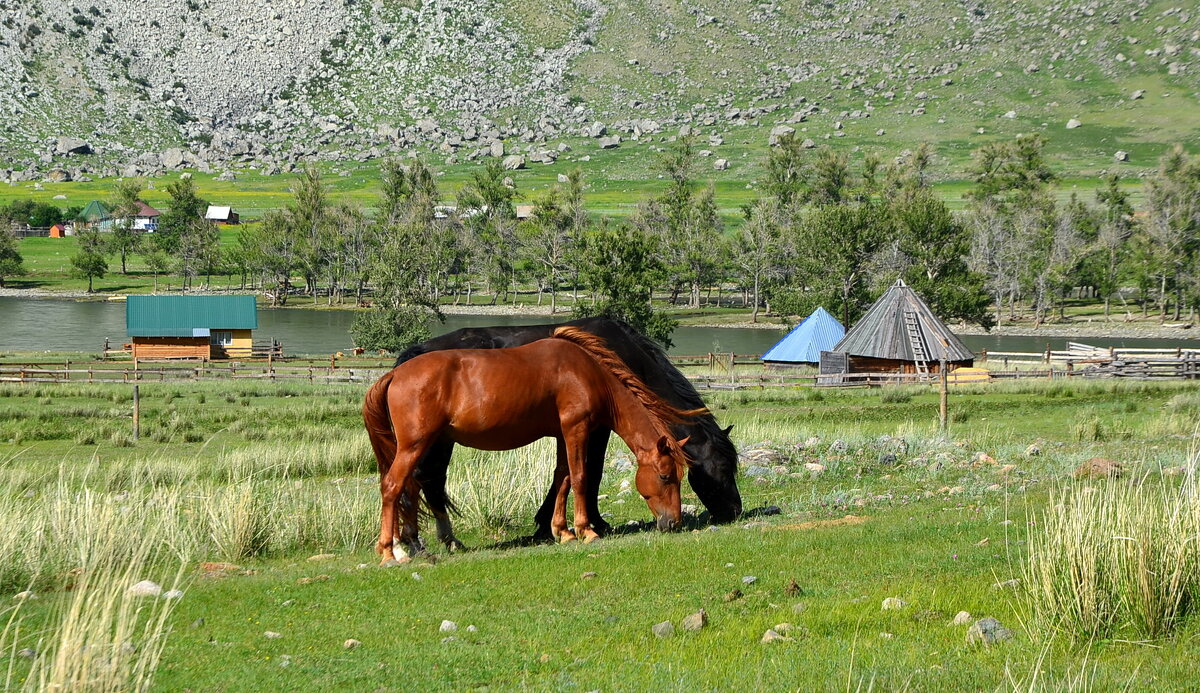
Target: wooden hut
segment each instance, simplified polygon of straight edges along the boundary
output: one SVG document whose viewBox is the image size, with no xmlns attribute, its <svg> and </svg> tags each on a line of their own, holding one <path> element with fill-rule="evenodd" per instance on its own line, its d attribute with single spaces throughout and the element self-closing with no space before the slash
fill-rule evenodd
<svg viewBox="0 0 1200 693">
<path fill-rule="evenodd" d="M 238 213 L 232 210 L 231 206 L 217 206 L 211 205 L 206 208 L 205 219 L 216 225 L 236 225 L 240 223 L 240 217 Z"/>
<path fill-rule="evenodd" d="M 201 360 L 250 356 L 252 351 L 252 330 L 257 328 L 256 302 L 254 296 L 129 296 L 126 305 L 127 332 L 132 342 L 133 357 L 137 359 L 192 358 Z"/>
<path fill-rule="evenodd" d="M 53 224 L 49 230 L 49 238 L 64 238 L 67 234 L 66 227 L 62 224 Z"/>
<path fill-rule="evenodd" d="M 949 368 L 973 365 L 974 353 L 937 318 L 921 298 L 901 280 L 897 280 L 831 350 L 822 354 L 822 372 L 872 372 L 937 373 L 944 355 Z M 831 364 L 845 365 L 842 371 L 835 371 Z"/>
</svg>

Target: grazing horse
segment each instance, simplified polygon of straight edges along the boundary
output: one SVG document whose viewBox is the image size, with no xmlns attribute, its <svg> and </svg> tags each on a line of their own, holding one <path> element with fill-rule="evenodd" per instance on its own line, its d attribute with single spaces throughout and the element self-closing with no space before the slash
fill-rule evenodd
<svg viewBox="0 0 1200 693">
<path fill-rule="evenodd" d="M 430 339 L 403 352 L 396 361 L 397 366 L 421 354 L 448 349 L 488 349 L 518 346 L 549 337 L 559 326 L 572 326 L 604 339 L 607 347 L 615 352 L 629 369 L 655 393 L 678 409 L 698 409 L 704 406 L 700 396 L 684 375 L 678 371 L 655 343 L 622 322 L 605 318 L 593 317 L 557 324 L 464 328 Z M 688 439 L 685 451 L 691 461 L 688 482 L 715 522 L 722 523 L 735 520 L 743 510 L 736 482 L 738 456 L 729 436 L 730 428 L 722 429 L 708 412 L 673 426 L 676 436 Z M 453 442 L 436 443 L 419 464 L 417 474 L 422 479 L 426 500 L 432 510 L 445 513 L 450 504 L 445 492 L 444 470 L 453 450 Z M 593 431 L 589 439 L 587 457 L 589 487 L 586 498 L 594 529 L 605 533 L 610 527 L 600 516 L 597 500 L 610 430 L 602 427 Z M 552 486 L 535 518 L 539 536 L 550 536 L 550 520 L 557 492 Z"/>
<path fill-rule="evenodd" d="M 636 485 L 664 532 L 678 527 L 681 520 L 680 481 L 688 466 L 682 444 L 674 438 L 669 426 L 704 411 L 677 409 L 652 393 L 598 337 L 571 327 L 561 327 L 548 339 L 509 349 L 436 351 L 408 360 L 382 377 L 368 390 L 362 412 L 381 473 L 381 529 L 377 549 L 387 561 L 392 555 L 402 561 L 423 548 L 417 533 L 417 507 L 423 479 L 415 474 L 417 464 L 435 443 L 457 443 L 484 450 L 506 450 L 524 446 L 544 437 L 557 438 L 558 462 L 554 476 L 555 505 L 551 525 L 552 534 L 565 542 L 578 536 L 589 542 L 596 537 L 586 503 L 587 474 L 585 459 L 589 435 L 600 427 L 617 432 L 638 459 Z M 439 538 L 450 547 L 457 544 L 445 512 L 431 507 L 437 517 Z M 565 506 L 568 490 L 575 491 L 574 534 L 567 529 Z M 400 544 L 395 542 L 398 523 Z"/>
</svg>

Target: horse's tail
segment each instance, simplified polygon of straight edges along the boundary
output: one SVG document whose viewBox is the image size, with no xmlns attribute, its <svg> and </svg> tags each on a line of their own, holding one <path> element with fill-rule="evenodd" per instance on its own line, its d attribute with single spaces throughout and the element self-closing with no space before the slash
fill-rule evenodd
<svg viewBox="0 0 1200 693">
<path fill-rule="evenodd" d="M 397 444 L 395 436 L 391 426 L 390 415 L 387 404 L 388 389 L 392 381 L 393 371 L 389 371 L 376 381 L 369 389 L 366 394 L 362 411 L 365 425 L 377 462 L 381 476 L 386 473 L 395 457 Z"/>
</svg>

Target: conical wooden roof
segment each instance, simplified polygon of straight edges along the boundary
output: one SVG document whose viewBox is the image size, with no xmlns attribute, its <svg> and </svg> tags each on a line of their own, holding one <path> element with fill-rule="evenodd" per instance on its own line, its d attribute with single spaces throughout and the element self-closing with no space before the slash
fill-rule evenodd
<svg viewBox="0 0 1200 693">
<path fill-rule="evenodd" d="M 897 280 L 846 334 L 833 350 L 855 356 L 904 361 L 915 361 L 912 345 L 906 326 L 905 313 L 912 314 L 926 346 L 929 363 L 940 361 L 944 352 L 947 362 L 969 361 L 974 359 L 974 353 L 936 317 L 922 299 L 901 280 Z"/>
</svg>

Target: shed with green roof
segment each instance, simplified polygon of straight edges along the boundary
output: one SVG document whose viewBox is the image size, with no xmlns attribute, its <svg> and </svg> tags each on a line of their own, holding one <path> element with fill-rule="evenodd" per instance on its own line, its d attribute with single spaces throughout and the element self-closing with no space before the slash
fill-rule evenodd
<svg viewBox="0 0 1200 693">
<path fill-rule="evenodd" d="M 247 357 L 253 352 L 252 331 L 258 327 L 256 303 L 254 296 L 129 296 L 126 305 L 127 332 L 132 342 L 134 359 L 194 358 L 206 360 L 214 358 Z"/>
</svg>

